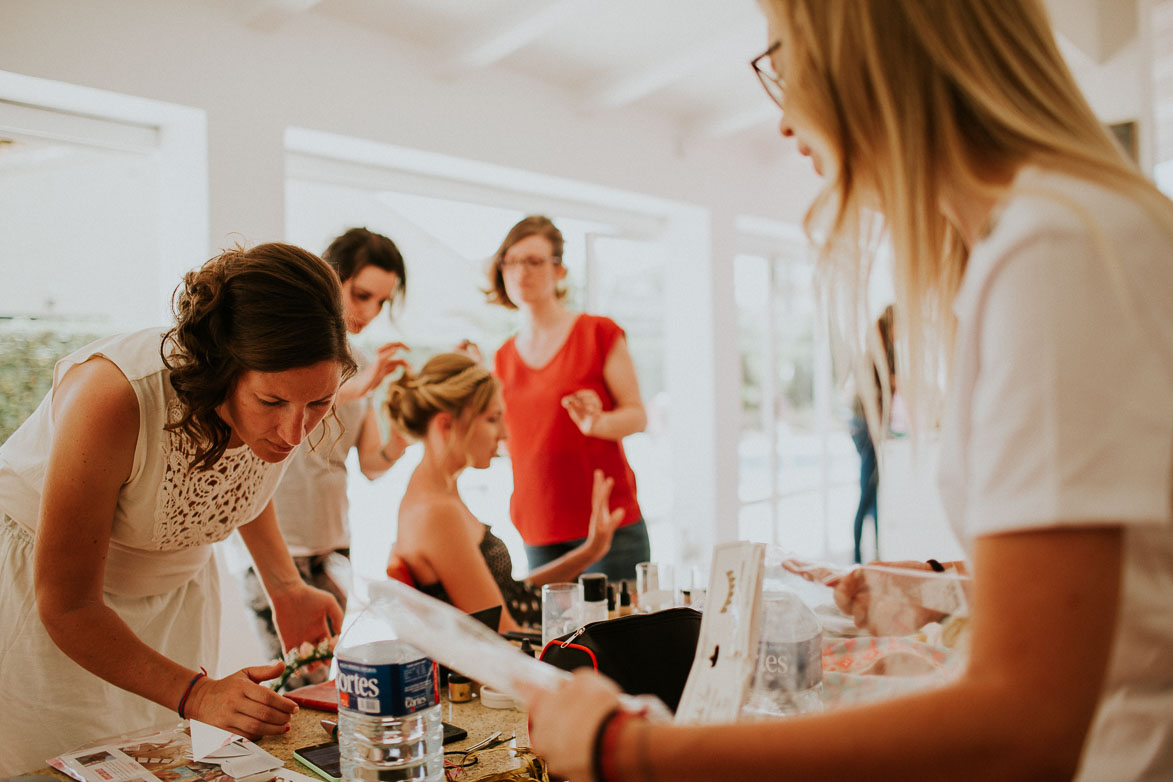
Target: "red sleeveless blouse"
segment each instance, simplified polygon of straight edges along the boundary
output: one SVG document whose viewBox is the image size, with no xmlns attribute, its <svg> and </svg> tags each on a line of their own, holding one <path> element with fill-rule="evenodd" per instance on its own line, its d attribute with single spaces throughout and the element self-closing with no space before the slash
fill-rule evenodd
<svg viewBox="0 0 1173 782">
<path fill-rule="evenodd" d="M 565 343 L 544 367 L 533 369 L 521 359 L 512 336 L 495 354 L 495 374 L 501 381 L 505 406 L 505 419 L 509 432 L 508 449 L 513 466 L 514 486 L 510 507 L 512 520 L 526 545 L 542 545 L 586 538 L 590 519 L 593 472 L 596 467 L 615 480 L 610 497 L 610 509 L 625 508 L 624 527 L 643 518 L 636 499 L 636 481 L 620 442 L 582 435 L 561 403 L 562 397 L 580 389 L 591 389 L 598 393 L 604 410 L 612 410 L 616 404 L 603 380 L 603 366 L 616 341 L 624 336 L 622 328 L 606 317 L 579 314 Z"/>
</svg>

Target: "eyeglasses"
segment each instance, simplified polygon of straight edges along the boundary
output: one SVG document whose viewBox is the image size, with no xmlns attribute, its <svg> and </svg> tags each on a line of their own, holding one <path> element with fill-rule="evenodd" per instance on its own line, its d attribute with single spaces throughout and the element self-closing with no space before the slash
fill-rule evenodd
<svg viewBox="0 0 1173 782">
<path fill-rule="evenodd" d="M 532 256 L 517 258 L 503 258 L 498 261 L 498 266 L 502 271 L 514 268 L 527 268 L 533 270 L 538 269 L 548 263 L 556 265 L 560 264 L 560 259 Z"/>
<path fill-rule="evenodd" d="M 753 59 L 750 64 L 762 86 L 770 97 L 782 109 L 785 89 L 785 82 L 774 70 L 772 55 L 780 49 L 781 41 L 775 41 L 764 52 Z"/>
</svg>

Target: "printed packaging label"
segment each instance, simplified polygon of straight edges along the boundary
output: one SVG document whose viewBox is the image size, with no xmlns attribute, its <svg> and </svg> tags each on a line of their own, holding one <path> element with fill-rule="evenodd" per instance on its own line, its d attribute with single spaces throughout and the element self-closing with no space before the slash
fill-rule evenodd
<svg viewBox="0 0 1173 782">
<path fill-rule="evenodd" d="M 371 664 L 351 661 L 339 658 L 337 684 L 339 707 L 368 716 L 393 717 L 404 716 L 427 708 L 437 703 L 437 689 L 434 663 L 427 657 L 405 663 Z"/>
<path fill-rule="evenodd" d="M 788 691 L 801 691 L 818 685 L 822 679 L 822 638 L 820 634 L 803 641 L 782 643 L 765 641 L 760 642 L 758 662 L 753 686 L 757 689 Z"/>
</svg>

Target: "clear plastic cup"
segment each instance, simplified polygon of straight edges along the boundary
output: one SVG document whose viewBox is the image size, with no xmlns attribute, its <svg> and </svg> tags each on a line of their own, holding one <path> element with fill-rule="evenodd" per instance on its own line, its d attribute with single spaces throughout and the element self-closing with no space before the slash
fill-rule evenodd
<svg viewBox="0 0 1173 782">
<path fill-rule="evenodd" d="M 542 640 L 543 648 L 552 640 L 568 633 L 574 632 L 581 626 L 584 597 L 582 583 L 555 583 L 543 585 L 541 593 L 542 601 Z"/>
<path fill-rule="evenodd" d="M 636 564 L 636 590 L 637 612 L 648 613 L 675 606 L 674 570 L 672 564 L 652 562 L 645 562 Z"/>
</svg>

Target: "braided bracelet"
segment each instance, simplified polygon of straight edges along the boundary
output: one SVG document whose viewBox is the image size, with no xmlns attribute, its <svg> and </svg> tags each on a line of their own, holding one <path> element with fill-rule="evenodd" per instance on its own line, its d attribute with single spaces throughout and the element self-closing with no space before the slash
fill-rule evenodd
<svg viewBox="0 0 1173 782">
<path fill-rule="evenodd" d="M 202 666 L 199 672 L 192 678 L 179 702 L 177 709 L 178 715 L 182 718 L 186 719 L 185 710 L 186 703 L 197 681 L 201 678 L 208 676 L 206 671 Z"/>
</svg>

